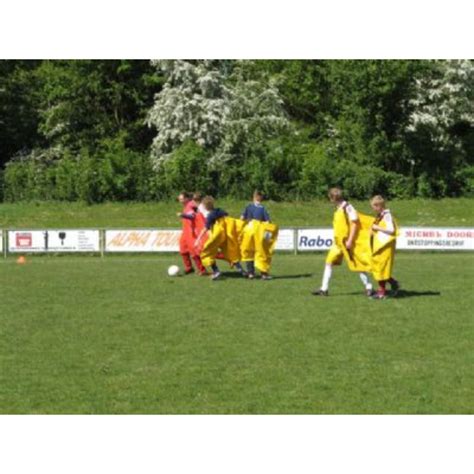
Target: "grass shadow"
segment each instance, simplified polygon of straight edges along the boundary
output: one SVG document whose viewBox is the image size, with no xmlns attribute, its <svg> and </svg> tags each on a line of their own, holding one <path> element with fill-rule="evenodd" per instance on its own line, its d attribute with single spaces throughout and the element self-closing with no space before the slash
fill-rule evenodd
<svg viewBox="0 0 474 474">
<path fill-rule="evenodd" d="M 272 274 L 272 280 L 291 279 L 310 278 L 314 275 L 311 273 L 305 273 L 303 274 L 280 275 L 273 276 Z M 222 277 L 228 279 L 228 278 L 233 279 L 247 279 L 241 275 L 241 274 L 237 272 L 227 271 L 222 271 Z M 258 274 L 256 277 L 257 280 L 261 278 Z"/>
<path fill-rule="evenodd" d="M 313 277 L 313 274 L 311 273 L 304 273 L 306 274 L 301 274 L 283 275 L 279 275 L 273 276 L 274 281 L 275 280 L 286 279 L 292 279 L 309 278 Z"/>
<path fill-rule="evenodd" d="M 436 291 L 414 291 L 410 290 L 400 289 L 396 296 L 391 295 L 389 290 L 387 294 L 389 298 L 393 298 L 397 299 L 402 298 L 406 298 L 424 296 L 440 296 L 442 292 Z M 344 293 L 340 293 L 335 296 L 346 296 L 363 295 L 363 290 L 356 292 Z"/>
<path fill-rule="evenodd" d="M 400 289 L 395 297 L 396 298 L 418 297 L 419 296 L 440 296 L 442 292 L 436 291 L 416 291 Z"/>
<path fill-rule="evenodd" d="M 239 272 L 235 271 L 221 271 L 221 277 L 226 279 L 230 278 L 231 279 L 246 279 L 246 278 L 242 276 Z"/>
</svg>

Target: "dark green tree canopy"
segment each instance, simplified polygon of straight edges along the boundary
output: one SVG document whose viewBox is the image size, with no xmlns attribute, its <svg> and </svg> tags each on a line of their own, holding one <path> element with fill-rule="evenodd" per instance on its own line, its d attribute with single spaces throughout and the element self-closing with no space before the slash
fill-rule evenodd
<svg viewBox="0 0 474 474">
<path fill-rule="evenodd" d="M 178 188 L 201 187 L 204 192 L 242 196 L 258 186 L 275 200 L 322 196 L 329 185 L 342 185 L 354 197 L 364 198 L 373 193 L 383 193 L 389 197 L 418 196 L 432 197 L 470 195 L 474 192 L 474 61 L 341 60 L 165 61 L 133 60 L 76 60 L 10 61 L 0 61 L 0 159 L 4 199 L 83 199 L 93 202 L 104 200 L 164 199 Z"/>
</svg>

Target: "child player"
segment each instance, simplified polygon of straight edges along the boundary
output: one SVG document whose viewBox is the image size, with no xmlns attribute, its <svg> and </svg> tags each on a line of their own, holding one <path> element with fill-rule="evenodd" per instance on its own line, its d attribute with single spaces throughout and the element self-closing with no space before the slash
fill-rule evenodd
<svg viewBox="0 0 474 474">
<path fill-rule="evenodd" d="M 202 264 L 199 254 L 195 250 L 194 243 L 196 236 L 195 228 L 196 210 L 196 205 L 192 199 L 192 196 L 186 192 L 181 192 L 178 197 L 179 202 L 183 205 L 183 212 L 176 214 L 182 219 L 182 232 L 179 243 L 180 249 L 180 253 L 183 259 L 184 269 L 186 275 L 194 272 L 192 261 L 193 260 L 198 270 L 199 274 L 204 276 L 208 274 Z"/>
<path fill-rule="evenodd" d="M 214 198 L 207 196 L 202 199 L 202 203 L 207 213 L 204 227 L 197 236 L 194 245 L 196 249 L 200 249 L 202 241 L 207 233 L 208 237 L 202 248 L 201 255 L 204 266 L 210 266 L 212 270 L 212 281 L 217 279 L 222 275 L 216 263 L 216 258 L 220 257 L 220 252 L 224 249 L 225 258 L 232 264 L 234 264 L 243 275 L 244 273 L 239 261 L 237 238 L 234 237 L 235 243 L 232 247 L 228 245 L 231 223 L 234 223 L 238 220 L 228 218 L 228 213 L 222 209 L 216 208 Z M 229 222 L 225 222 L 227 218 Z"/>
<path fill-rule="evenodd" d="M 376 215 L 375 221 L 371 228 L 372 232 L 371 235 L 372 265 L 372 272 L 379 285 L 377 292 L 373 297 L 376 299 L 384 299 L 386 296 L 386 283 L 390 284 L 393 295 L 396 295 L 400 287 L 399 282 L 392 277 L 392 274 L 396 243 L 396 238 L 398 234 L 396 223 L 391 214 L 390 210 L 385 207 L 385 201 L 382 196 L 376 195 L 370 201 L 371 206 Z"/>
<path fill-rule="evenodd" d="M 351 204 L 344 199 L 342 189 L 335 187 L 329 190 L 328 195 L 330 202 L 335 205 L 335 210 L 333 220 L 334 238 L 334 242 L 327 255 L 321 288 L 311 293 L 318 296 L 328 296 L 329 283 L 332 275 L 333 266 L 341 264 L 345 257 L 349 267 L 352 271 L 358 272 L 365 289 L 367 296 L 372 296 L 373 292 L 372 285 L 369 280 L 367 272 L 370 270 L 370 250 L 368 244 L 368 238 L 364 239 L 359 238 L 361 227 L 359 216 L 357 212 Z"/>
<path fill-rule="evenodd" d="M 241 244 L 243 251 L 243 259 L 246 263 L 248 279 L 255 279 L 255 261 L 254 263 L 255 246 L 253 242 L 254 238 L 254 232 L 252 232 L 252 221 L 266 222 L 270 222 L 270 217 L 266 209 L 262 203 L 264 199 L 263 193 L 257 190 L 253 193 L 253 203 L 248 204 L 241 215 L 241 219 L 248 223 L 244 231 Z M 262 279 L 267 280 L 271 279 L 271 276 L 266 272 L 262 272 Z"/>
</svg>

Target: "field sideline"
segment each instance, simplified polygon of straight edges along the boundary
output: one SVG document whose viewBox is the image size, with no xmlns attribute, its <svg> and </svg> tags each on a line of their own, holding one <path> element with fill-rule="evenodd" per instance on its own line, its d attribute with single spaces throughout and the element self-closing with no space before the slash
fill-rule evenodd
<svg viewBox="0 0 474 474">
<path fill-rule="evenodd" d="M 167 278 L 166 266 L 179 261 L 177 256 L 120 256 L 104 258 L 79 256 L 29 257 L 27 265 L 19 266 L 10 258 L 0 264 L 2 287 L 2 310 L 0 314 L 0 413 L 473 413 L 474 322 L 472 316 L 473 292 L 465 289 L 474 276 L 473 253 L 399 253 L 395 270 L 405 289 L 400 298 L 383 301 L 367 300 L 361 293 L 360 280 L 344 268 L 335 271 L 330 298 L 317 299 L 308 292 L 319 283 L 324 255 L 276 255 L 273 282 L 247 281 L 230 274 L 223 281 L 213 282 L 198 276 Z"/>
</svg>

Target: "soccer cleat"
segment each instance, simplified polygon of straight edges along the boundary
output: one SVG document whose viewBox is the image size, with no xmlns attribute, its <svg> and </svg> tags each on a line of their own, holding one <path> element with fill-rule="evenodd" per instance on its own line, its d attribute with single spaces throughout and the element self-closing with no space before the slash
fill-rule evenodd
<svg viewBox="0 0 474 474">
<path fill-rule="evenodd" d="M 248 273 L 245 270 L 241 269 L 239 270 L 238 270 L 242 277 L 246 278 L 248 277 Z"/>
<path fill-rule="evenodd" d="M 325 290 L 319 289 L 311 292 L 311 294 L 315 296 L 319 296 L 328 297 L 329 295 L 328 290 Z"/>
<path fill-rule="evenodd" d="M 211 278 L 213 281 L 217 280 L 221 276 L 221 272 L 219 271 L 214 273 L 213 273 L 211 277 Z"/>
<path fill-rule="evenodd" d="M 187 275 L 194 273 L 194 269 L 192 267 L 191 269 L 185 270 L 184 274 Z"/>
<path fill-rule="evenodd" d="M 397 280 L 393 280 L 393 281 L 391 284 L 391 294 L 394 296 L 396 296 L 398 293 L 400 289 L 400 284 Z"/>
<path fill-rule="evenodd" d="M 371 296 L 372 299 L 379 300 L 386 299 L 387 297 L 387 295 L 385 293 L 377 292 Z"/>
<path fill-rule="evenodd" d="M 366 296 L 370 298 L 374 296 L 375 295 L 375 291 L 371 288 L 372 289 L 366 289 L 365 292 Z"/>
<path fill-rule="evenodd" d="M 251 273 L 248 273 L 247 276 L 248 279 L 251 280 L 255 279 L 255 274 Z"/>
<path fill-rule="evenodd" d="M 270 275 L 266 274 L 262 274 L 261 277 L 262 280 L 267 281 L 273 280 L 273 277 Z"/>
</svg>

